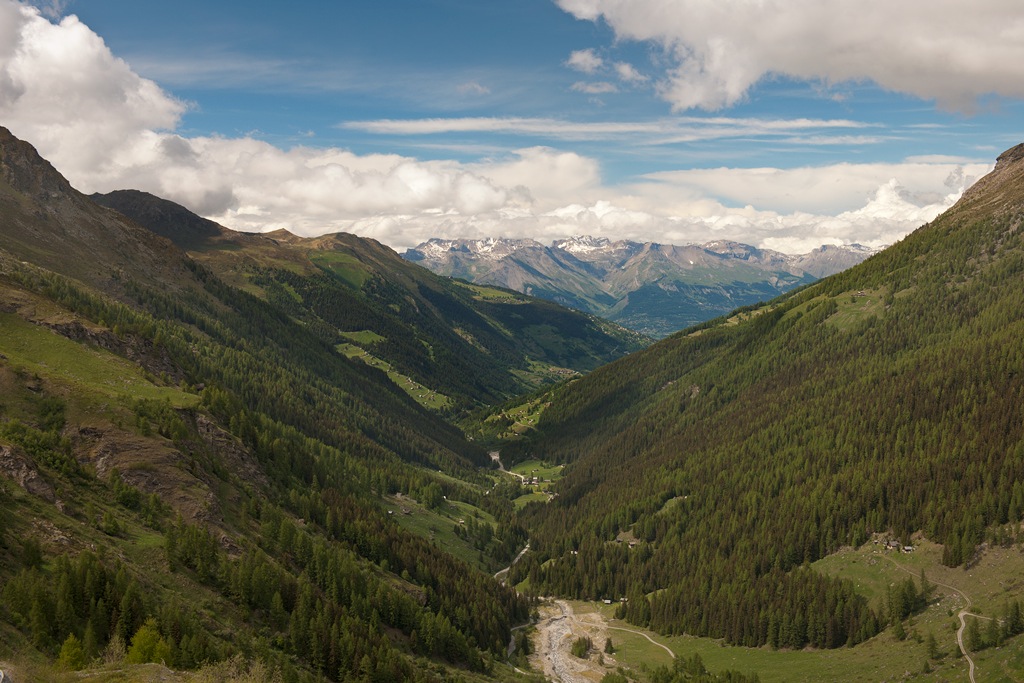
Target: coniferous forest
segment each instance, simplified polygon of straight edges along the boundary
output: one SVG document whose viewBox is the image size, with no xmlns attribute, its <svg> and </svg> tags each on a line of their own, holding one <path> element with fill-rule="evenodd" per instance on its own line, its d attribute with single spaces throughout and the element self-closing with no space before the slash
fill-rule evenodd
<svg viewBox="0 0 1024 683">
<path fill-rule="evenodd" d="M 936 586 L 925 575 L 893 581 L 880 597 L 815 563 L 885 537 L 903 549 L 922 539 L 941 545 L 943 566 L 970 569 L 992 548 L 1020 550 L 1024 510 L 1024 150 L 1015 148 L 950 211 L 859 266 L 776 299 L 682 331 L 656 344 L 611 325 L 516 293 L 435 277 L 376 243 L 345 235 L 319 239 L 231 234 L 152 196 L 85 198 L 26 144 L 0 128 L 0 659 L 46 675 L 110 665 L 161 664 L 171 670 L 243 680 L 245 667 L 283 681 L 530 680 L 526 657 L 540 596 L 609 603 L 609 616 L 665 636 L 691 635 L 745 648 L 822 651 L 864 647 L 909 624 L 935 601 Z M 1022 595 L 1011 581 L 1001 611 L 962 626 L 971 650 L 1020 646 Z M 609 670 L 605 681 L 755 681 L 757 672 L 713 671 L 696 654 L 642 670 Z M 524 486 L 488 456 L 499 448 L 504 467 L 532 459 L 565 466 L 545 496 L 523 500 Z M 539 419 L 509 416 L 519 404 L 538 405 Z M 594 644 L 581 639 L 577 659 L 589 657 Z"/>
</svg>

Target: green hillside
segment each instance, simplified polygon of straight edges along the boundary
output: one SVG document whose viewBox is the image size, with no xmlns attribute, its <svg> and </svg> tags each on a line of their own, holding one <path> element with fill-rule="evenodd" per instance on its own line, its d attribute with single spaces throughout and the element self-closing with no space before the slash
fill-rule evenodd
<svg viewBox="0 0 1024 683">
<path fill-rule="evenodd" d="M 334 344 L 346 343 L 362 349 L 366 355 L 350 353 L 353 358 L 371 357 L 385 362 L 401 385 L 403 377 L 426 389 L 451 399 L 437 404 L 453 415 L 482 404 L 491 404 L 577 372 L 586 372 L 646 345 L 646 338 L 596 318 L 508 290 L 476 286 L 434 274 L 399 257 L 394 251 L 372 240 L 344 234 L 304 239 L 283 231 L 263 235 L 239 234 L 204 221 L 178 205 L 143 193 L 126 191 L 93 196 L 97 201 L 118 210 L 157 233 L 175 240 L 192 258 L 229 283 L 271 303 Z"/>
<path fill-rule="evenodd" d="M 490 464 L 486 454 L 391 381 L 385 373 L 338 351 L 336 330 L 324 330 L 268 298 L 237 288 L 176 246 L 77 193 L 27 145 L 0 130 L 0 663 L 26 680 L 49 680 L 63 670 L 115 668 L 127 680 L 147 680 L 147 661 L 226 680 L 229 669 L 264 671 L 271 680 L 449 680 L 515 676 L 502 662 L 513 624 L 527 619 L 528 601 L 496 583 L 490 574 L 513 556 L 526 539 L 512 520 L 514 490 L 504 495 L 478 467 Z M 487 520 L 487 539 L 460 538 L 473 562 L 457 559 L 422 533 L 398 523 L 388 509 L 399 494 L 432 511 L 446 505 Z"/>
<path fill-rule="evenodd" d="M 707 636 L 746 646 L 835 648 L 860 643 L 919 609 L 911 594 L 879 604 L 858 591 L 853 583 L 808 567 L 844 546 L 859 546 L 878 533 L 909 544 L 915 532 L 944 545 L 943 563 L 952 567 L 983 562 L 987 548 L 1019 542 L 1024 514 L 1024 308 L 1024 244 L 1020 228 L 1024 215 L 1024 146 L 1003 154 L 994 172 L 971 189 L 952 210 L 864 264 L 765 305 L 688 330 L 553 392 L 534 439 L 509 448 L 568 465 L 551 503 L 527 507 L 522 516 L 531 533 L 531 552 L 512 572 L 539 593 L 590 599 L 626 599 L 621 611 L 627 620 L 665 633 Z M 639 541 L 632 547 L 615 539 L 628 529 Z M 1019 585 L 1005 595 L 1011 604 L 1024 598 Z"/>
</svg>

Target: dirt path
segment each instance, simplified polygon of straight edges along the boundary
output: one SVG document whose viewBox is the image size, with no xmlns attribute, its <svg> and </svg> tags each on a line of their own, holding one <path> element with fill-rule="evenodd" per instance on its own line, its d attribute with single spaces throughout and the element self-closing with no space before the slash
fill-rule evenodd
<svg viewBox="0 0 1024 683">
<path fill-rule="evenodd" d="M 653 644 L 663 649 L 674 659 L 676 658 L 676 654 L 671 649 L 665 645 L 657 642 L 645 633 L 631 629 L 621 627 L 610 626 L 606 627 L 611 630 L 617 630 L 632 633 L 643 637 Z"/>
<path fill-rule="evenodd" d="M 530 549 L 530 544 L 528 541 L 523 548 L 512 561 L 510 565 L 494 574 L 494 578 L 504 584 L 505 579 L 512 566 L 518 562 Z"/>
<path fill-rule="evenodd" d="M 492 461 L 497 463 L 501 472 L 512 475 L 520 479 L 521 482 L 525 482 L 525 476 L 508 470 L 504 466 L 500 458 L 500 451 L 491 451 L 489 454 Z"/>
<path fill-rule="evenodd" d="M 965 607 L 959 611 L 958 616 L 960 625 L 956 633 L 956 637 L 959 648 L 969 665 L 969 677 L 970 683 L 976 683 L 975 676 L 975 664 L 966 647 L 963 640 L 963 635 L 966 628 L 966 617 L 970 616 L 983 619 L 989 619 L 991 618 L 974 614 L 969 611 L 972 601 L 964 592 L 953 586 L 935 581 L 929 581 L 934 585 L 946 588 L 960 596 L 965 602 Z M 890 557 L 886 557 L 899 569 L 916 577 L 914 572 L 900 564 Z"/>
</svg>

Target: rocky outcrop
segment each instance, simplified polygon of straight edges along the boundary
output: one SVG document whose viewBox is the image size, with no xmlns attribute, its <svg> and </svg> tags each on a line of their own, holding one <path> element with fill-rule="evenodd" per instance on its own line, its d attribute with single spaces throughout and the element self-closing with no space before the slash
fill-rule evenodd
<svg viewBox="0 0 1024 683">
<path fill-rule="evenodd" d="M 174 383 L 180 383 L 185 376 L 172 360 L 166 349 L 158 346 L 150 339 L 132 335 L 118 336 L 106 328 L 84 324 L 78 320 L 69 322 L 48 322 L 44 324 L 55 332 L 73 341 L 86 343 L 114 353 L 136 363 L 154 375 L 167 375 Z"/>
<path fill-rule="evenodd" d="M 0 445 L 0 474 L 14 481 L 27 492 L 51 503 L 57 503 L 57 498 L 53 487 L 40 473 L 31 459 L 14 446 L 6 445 Z"/>
<path fill-rule="evenodd" d="M 50 198 L 72 192 L 71 186 L 66 179 L 41 157 L 32 145 L 15 137 L 9 130 L 0 125 L 0 180 L 5 181 L 15 189 L 37 198 Z"/>
</svg>

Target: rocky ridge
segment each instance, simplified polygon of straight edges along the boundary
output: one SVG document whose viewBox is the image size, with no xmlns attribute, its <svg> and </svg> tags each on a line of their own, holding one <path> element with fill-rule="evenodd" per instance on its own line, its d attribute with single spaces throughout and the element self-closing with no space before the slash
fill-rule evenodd
<svg viewBox="0 0 1024 683">
<path fill-rule="evenodd" d="M 730 241 L 715 241 L 700 245 L 670 245 L 578 235 L 546 245 L 531 239 L 433 239 L 405 252 L 403 257 L 442 275 L 508 288 L 600 316 L 654 337 L 665 335 L 740 307 L 776 297 L 792 288 L 841 271 L 868 258 L 876 251 L 859 245 L 825 245 L 806 254 L 791 255 Z"/>
</svg>

